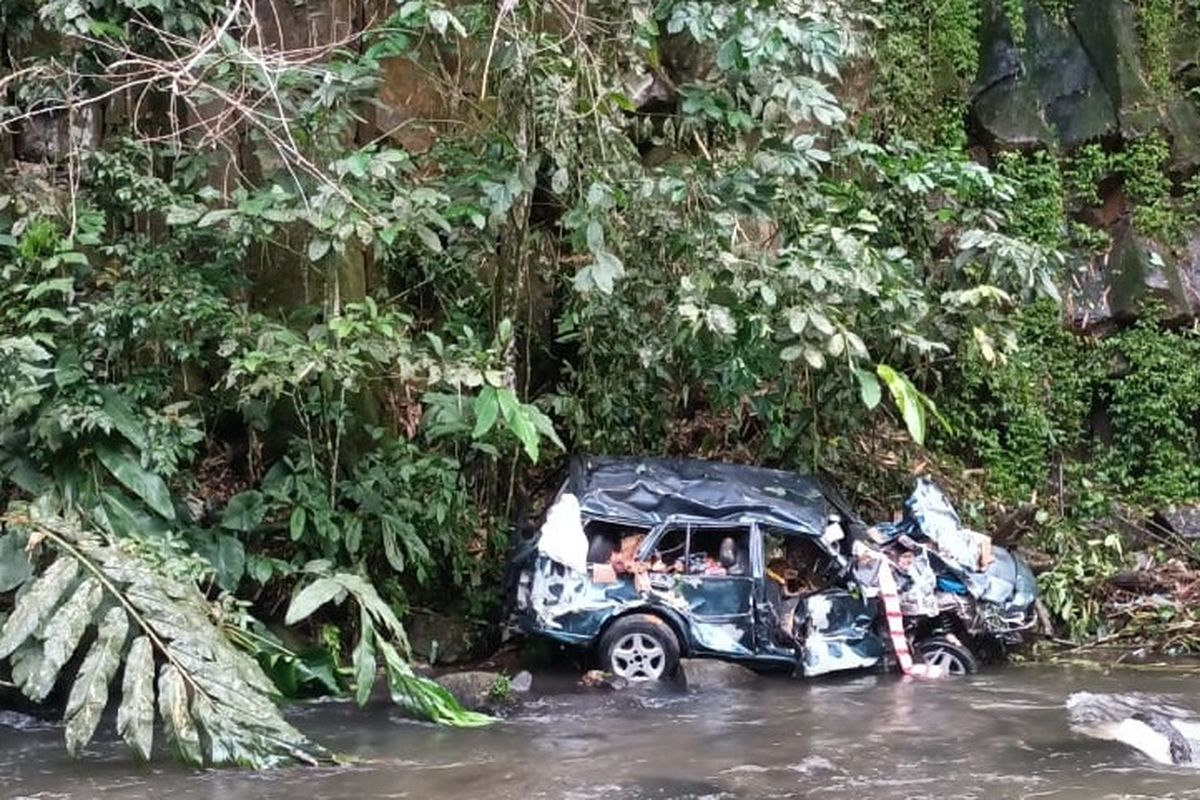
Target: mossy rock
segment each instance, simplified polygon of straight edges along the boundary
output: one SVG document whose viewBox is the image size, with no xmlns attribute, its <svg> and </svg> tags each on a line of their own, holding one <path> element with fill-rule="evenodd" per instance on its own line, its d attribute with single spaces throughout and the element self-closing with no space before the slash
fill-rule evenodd
<svg viewBox="0 0 1200 800">
<path fill-rule="evenodd" d="M 1127 224 L 1114 231 L 1113 243 L 1108 252 L 1097 257 L 1071 294 L 1068 322 L 1076 329 L 1093 334 L 1107 333 L 1141 316 L 1148 303 L 1158 308 L 1162 322 L 1175 325 L 1186 324 L 1200 318 L 1200 231 L 1195 232 L 1188 246 L 1177 252 L 1139 236 Z"/>
<path fill-rule="evenodd" d="M 1034 3 L 1026 7 L 1024 39 L 1017 44 L 1008 16 L 998 1 L 988 2 L 981 31 L 981 60 L 972 100 L 972 117 L 989 144 L 1001 148 L 1024 148 L 1060 144 L 1069 146 L 1111 135 L 1118 127 L 1114 107 L 1101 76 L 1072 27 L 1065 21 L 1051 16 Z"/>
<path fill-rule="evenodd" d="M 1026 148 L 1058 145 L 1068 149 L 1087 142 L 1117 138 L 1129 141 L 1162 130 L 1178 145 L 1173 152 L 1176 169 L 1187 170 L 1200 164 L 1200 115 L 1191 103 L 1179 97 L 1158 98 L 1146 76 L 1134 7 L 1122 0 L 1078 0 L 1064 17 L 1048 13 L 1034 0 L 1024 3 L 1024 37 L 1017 43 L 1009 18 L 1000 0 L 987 0 L 980 32 L 981 66 L 972 94 L 971 113 L 976 129 L 987 144 L 994 148 Z M 1189 68 L 1190 62 L 1172 60 L 1179 70 Z"/>
<path fill-rule="evenodd" d="M 1124 0 L 1077 0 L 1068 15 L 1073 30 L 1099 76 L 1105 91 L 1116 113 L 1118 128 L 1117 132 L 1127 139 L 1137 138 L 1153 131 L 1162 123 L 1154 94 L 1146 78 L 1141 59 L 1135 9 Z"/>
</svg>

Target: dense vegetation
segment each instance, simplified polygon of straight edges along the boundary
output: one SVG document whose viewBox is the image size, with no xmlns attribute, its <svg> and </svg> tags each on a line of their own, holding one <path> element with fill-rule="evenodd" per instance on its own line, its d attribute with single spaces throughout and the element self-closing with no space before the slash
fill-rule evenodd
<svg viewBox="0 0 1200 800">
<path fill-rule="evenodd" d="M 512 521 L 538 496 L 567 450 L 712 456 L 835 473 L 876 514 L 894 506 L 917 460 L 952 480 L 978 523 L 1037 494 L 1044 508 L 1043 544 L 1062 560 L 1045 579 L 1052 610 L 1080 637 L 1103 625 L 1093 593 L 1124 555 L 1117 538 L 1096 549 L 1094 526 L 1116 500 L 1137 505 L 1194 499 L 1200 491 L 1200 370 L 1195 333 L 1159 327 L 1153 315 L 1099 343 L 1064 330 L 1059 304 L 1081 259 L 1107 246 L 1107 232 L 1080 222 L 1115 176 L 1135 205 L 1138 232 L 1174 243 L 1195 225 L 1195 182 L 1169 172 L 1160 134 L 1062 152 L 1048 148 L 970 156 L 966 106 L 984 10 L 976 0 L 806 3 L 608 0 L 511 3 L 362 2 L 350 18 L 297 25 L 305 6 L 231 0 L 9 0 L 0 7 L 0 118 L 26 156 L 6 165 L 0 191 L 0 495 L 8 520 L 0 545 L 0 592 L 17 592 L 0 639 L 11 683 L 44 700 L 76 648 L 91 642 L 81 679 L 70 685 L 68 744 L 86 744 L 123 661 L 122 734 L 144 756 L 155 694 L 172 748 L 193 763 L 261 763 L 326 757 L 276 715 L 244 720 L 214 711 L 231 690 L 259 709 L 271 694 L 353 693 L 365 703 L 382 657 L 393 696 L 422 717 L 480 724 L 409 670 L 401 618 L 416 605 L 496 622 L 501 569 Z M 1154 51 L 1163 12 L 1183 22 L 1187 3 L 1145 3 L 1143 42 Z M 1089 425 L 1099 397 L 1110 414 L 1111 440 L 1097 442 Z M 186 614 L 200 641 L 183 638 L 171 613 Z M 1175 76 L 1159 67 L 1153 81 L 1165 93 Z"/>
</svg>

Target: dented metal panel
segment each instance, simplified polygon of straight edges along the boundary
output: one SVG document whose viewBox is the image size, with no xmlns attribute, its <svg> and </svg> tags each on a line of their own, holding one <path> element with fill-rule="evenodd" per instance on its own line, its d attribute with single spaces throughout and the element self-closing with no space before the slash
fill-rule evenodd
<svg viewBox="0 0 1200 800">
<path fill-rule="evenodd" d="M 652 527 L 669 519 L 742 521 L 754 520 L 780 531 L 819 537 L 824 530 L 830 508 L 828 489 L 819 478 L 757 467 L 682 459 L 622 459 L 593 457 L 572 459 L 568 490 L 578 497 L 585 517 L 636 522 Z"/>
<path fill-rule="evenodd" d="M 802 605 L 805 624 L 805 632 L 802 668 L 805 676 L 815 676 L 831 672 L 876 666 L 885 654 L 885 642 L 873 629 L 878 612 L 873 603 L 843 590 L 829 590 L 807 597 Z"/>
<path fill-rule="evenodd" d="M 750 576 L 677 576 L 674 590 L 688 604 L 688 625 L 694 650 L 728 656 L 745 657 L 754 656 L 754 610 L 753 601 L 755 582 Z"/>
</svg>

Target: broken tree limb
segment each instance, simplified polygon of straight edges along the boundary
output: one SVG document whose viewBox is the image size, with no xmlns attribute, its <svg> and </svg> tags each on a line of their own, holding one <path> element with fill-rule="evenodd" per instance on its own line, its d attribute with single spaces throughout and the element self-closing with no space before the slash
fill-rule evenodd
<svg viewBox="0 0 1200 800">
<path fill-rule="evenodd" d="M 992 534 L 993 543 L 997 545 L 1007 547 L 1018 543 L 1033 527 L 1038 509 L 1035 504 L 1026 502 L 1022 504 L 1016 509 L 1005 516 L 995 528 Z"/>
</svg>

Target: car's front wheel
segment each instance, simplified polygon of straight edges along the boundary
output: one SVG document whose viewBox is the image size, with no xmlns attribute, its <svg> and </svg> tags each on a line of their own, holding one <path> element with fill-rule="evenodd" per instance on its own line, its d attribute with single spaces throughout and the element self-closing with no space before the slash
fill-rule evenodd
<svg viewBox="0 0 1200 800">
<path fill-rule="evenodd" d="M 632 682 L 649 681 L 672 677 L 678 668 L 680 653 L 680 644 L 674 632 L 668 624 L 658 617 L 648 614 L 633 614 L 616 620 L 603 635 L 598 648 L 601 665 L 604 670 Z"/>
<path fill-rule="evenodd" d="M 938 636 L 916 642 L 915 648 L 928 665 L 941 669 L 944 673 L 952 676 L 972 674 L 978 670 L 978 663 L 973 653 L 966 647 L 956 641 L 944 636 Z"/>
</svg>

